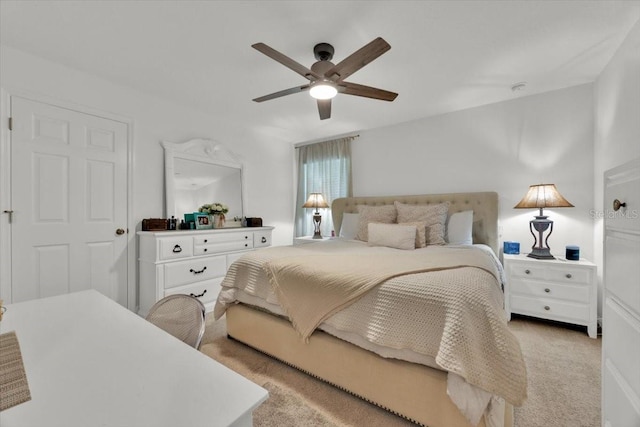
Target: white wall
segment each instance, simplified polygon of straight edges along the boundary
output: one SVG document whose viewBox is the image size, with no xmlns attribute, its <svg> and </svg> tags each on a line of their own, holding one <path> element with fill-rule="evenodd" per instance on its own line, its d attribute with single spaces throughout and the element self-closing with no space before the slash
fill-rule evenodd
<svg viewBox="0 0 640 427">
<path fill-rule="evenodd" d="M 603 239 L 604 215 L 612 210 L 610 206 L 603 206 L 603 175 L 605 171 L 633 159 L 640 157 L 640 20 L 634 27 L 595 83 L 595 134 L 594 193 L 596 218 L 594 237 L 596 252 L 595 257 L 599 265 L 603 264 Z M 602 268 L 599 268 L 599 275 L 602 280 Z"/>
<path fill-rule="evenodd" d="M 565 245 L 580 245 L 582 256 L 593 260 L 593 221 L 589 215 L 593 207 L 593 86 L 588 84 L 537 95 L 520 97 L 510 101 L 488 105 L 374 130 L 360 132 L 361 137 L 352 142 L 354 195 L 416 194 L 477 191 L 495 191 L 499 193 L 501 240 L 519 241 L 524 252 L 533 244 L 528 222 L 537 214 L 537 210 L 516 210 L 512 207 L 523 197 L 530 184 L 555 183 L 558 190 L 576 207 L 544 210 L 554 222 L 554 231 L 549 241 L 552 253 L 564 257 Z"/>
</svg>

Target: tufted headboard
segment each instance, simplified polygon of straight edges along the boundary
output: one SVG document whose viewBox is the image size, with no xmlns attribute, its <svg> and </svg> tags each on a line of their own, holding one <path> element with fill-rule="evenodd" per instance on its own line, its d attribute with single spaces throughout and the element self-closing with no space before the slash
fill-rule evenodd
<svg viewBox="0 0 640 427">
<path fill-rule="evenodd" d="M 471 193 L 454 193 L 423 195 L 386 196 L 359 197 L 339 198 L 333 201 L 331 207 L 334 226 L 337 234 L 340 229 L 344 212 L 351 213 L 357 213 L 357 205 L 367 205 L 371 206 L 392 204 L 396 201 L 408 204 L 438 204 L 446 201 L 450 201 L 449 214 L 469 210 L 474 210 L 473 229 L 473 242 L 486 244 L 492 248 L 495 254 L 498 254 L 498 194 L 494 192 L 475 192 Z"/>
</svg>

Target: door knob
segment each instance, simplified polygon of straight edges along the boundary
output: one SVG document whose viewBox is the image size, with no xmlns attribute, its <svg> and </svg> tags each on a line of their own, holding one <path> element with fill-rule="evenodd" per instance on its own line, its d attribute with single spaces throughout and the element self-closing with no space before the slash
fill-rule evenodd
<svg viewBox="0 0 640 427">
<path fill-rule="evenodd" d="M 116 234 L 119 235 L 121 235 L 125 233 L 125 230 L 121 228 L 119 228 L 116 230 Z"/>
<path fill-rule="evenodd" d="M 621 207 L 626 207 L 626 203 L 624 202 L 620 202 L 620 200 L 616 199 L 613 202 L 613 207 L 614 211 L 618 211 Z"/>
</svg>

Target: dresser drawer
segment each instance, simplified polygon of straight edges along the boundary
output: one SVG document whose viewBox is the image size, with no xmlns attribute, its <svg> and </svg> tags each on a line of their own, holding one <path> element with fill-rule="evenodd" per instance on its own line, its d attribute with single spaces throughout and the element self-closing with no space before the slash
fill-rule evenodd
<svg viewBox="0 0 640 427">
<path fill-rule="evenodd" d="M 159 247 L 159 258 L 162 260 L 176 259 L 190 257 L 193 255 L 193 241 L 191 237 L 185 236 L 183 237 L 161 239 L 158 241 Z"/>
<path fill-rule="evenodd" d="M 268 231 L 264 231 L 254 232 L 254 246 L 255 248 L 266 247 L 271 245 L 271 232 L 269 229 Z"/>
<path fill-rule="evenodd" d="M 567 302 L 553 299 L 528 297 L 519 295 L 511 295 L 511 305 L 512 311 L 523 314 L 544 318 L 562 321 L 571 322 L 575 321 L 581 324 L 586 324 L 589 319 L 589 305 Z"/>
<path fill-rule="evenodd" d="M 203 255 L 221 253 L 244 250 L 253 249 L 253 241 L 251 240 L 246 241 L 233 241 L 217 243 L 210 244 L 198 246 L 195 246 L 194 251 L 194 255 Z"/>
<path fill-rule="evenodd" d="M 588 286 L 584 285 L 567 285 L 548 282 L 521 279 L 514 280 L 511 286 L 511 293 L 525 296 L 559 299 L 586 304 L 590 302 L 590 290 Z"/>
<path fill-rule="evenodd" d="M 185 294 L 197 297 L 203 304 L 214 303 L 221 288 L 220 284 L 224 278 L 222 277 L 212 279 L 180 287 L 173 288 L 165 290 L 164 296 L 175 294 Z"/>
<path fill-rule="evenodd" d="M 195 246 L 207 245 L 230 242 L 249 241 L 253 240 L 253 232 L 245 232 L 241 233 L 235 232 L 233 233 L 229 233 L 209 234 L 196 236 L 193 238 Z"/>
<path fill-rule="evenodd" d="M 165 277 L 164 288 L 167 289 L 195 282 L 223 276 L 226 274 L 226 255 L 194 259 L 180 262 L 169 263 L 164 266 L 164 273 Z"/>
</svg>

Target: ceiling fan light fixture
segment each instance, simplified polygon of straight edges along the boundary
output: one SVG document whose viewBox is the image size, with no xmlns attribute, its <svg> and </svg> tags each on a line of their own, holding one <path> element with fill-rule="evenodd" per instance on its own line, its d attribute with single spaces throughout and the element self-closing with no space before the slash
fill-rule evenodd
<svg viewBox="0 0 640 427">
<path fill-rule="evenodd" d="M 321 100 L 325 100 L 334 98 L 337 94 L 337 88 L 333 84 L 326 82 L 319 82 L 312 85 L 310 89 L 310 94 L 313 98 Z"/>
</svg>

